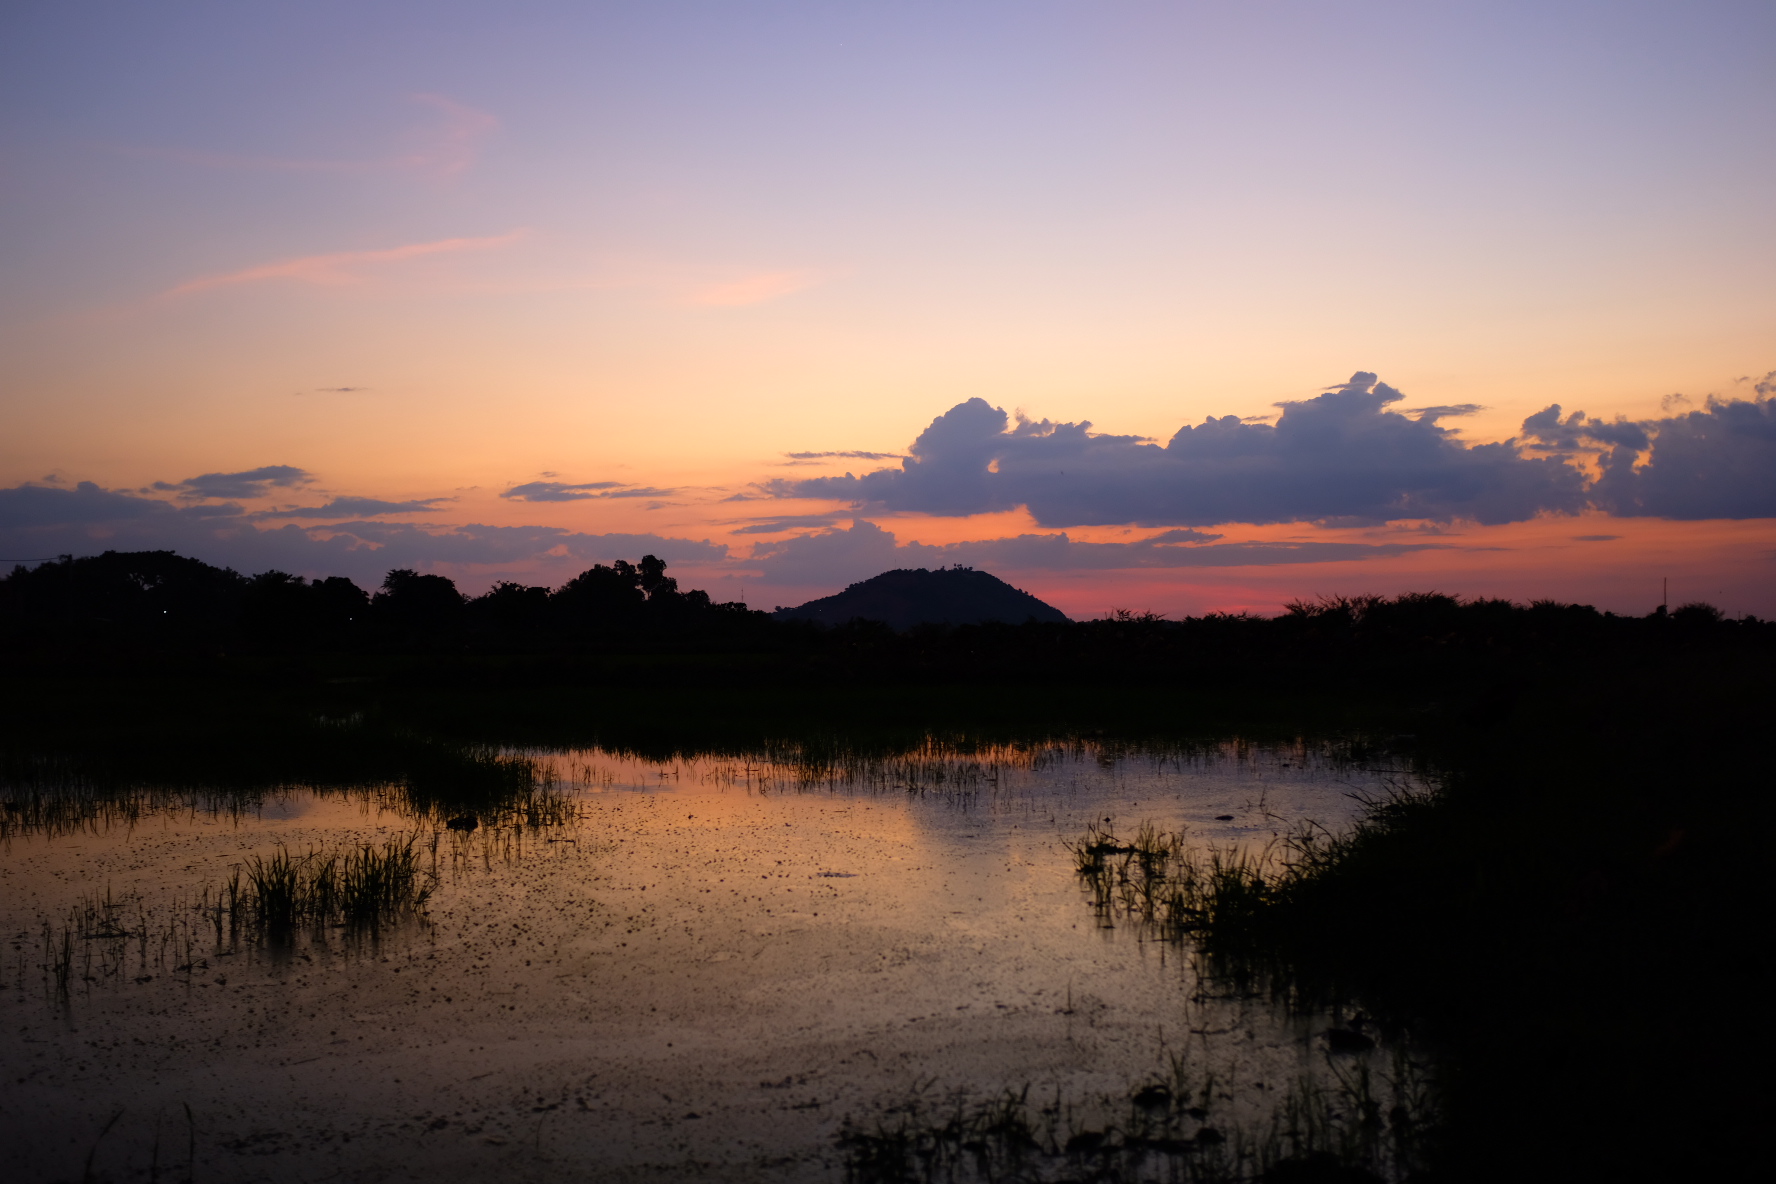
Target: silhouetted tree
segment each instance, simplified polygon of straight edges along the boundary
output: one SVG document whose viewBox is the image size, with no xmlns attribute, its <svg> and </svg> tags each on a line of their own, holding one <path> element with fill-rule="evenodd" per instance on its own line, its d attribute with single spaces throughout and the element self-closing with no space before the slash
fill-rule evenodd
<svg viewBox="0 0 1776 1184">
<path fill-rule="evenodd" d="M 463 610 L 464 598 L 449 578 L 433 574 L 422 574 L 409 569 L 395 569 L 388 573 L 380 590 L 371 600 L 372 613 L 385 628 L 391 629 L 403 642 L 429 648 L 450 641 L 460 622 Z"/>
<path fill-rule="evenodd" d="M 324 629 L 334 634 L 353 632 L 367 621 L 371 603 L 370 596 L 347 577 L 335 576 L 314 581 L 310 585 L 310 600 L 318 621 Z"/>
<path fill-rule="evenodd" d="M 612 565 L 595 565 L 570 580 L 552 595 L 551 602 L 557 611 L 558 619 L 571 628 L 610 628 L 633 620 L 646 599 L 640 587 L 639 572 L 626 561 L 618 560 Z"/>
<path fill-rule="evenodd" d="M 248 578 L 242 591 L 240 625 L 243 636 L 254 645 L 275 649 L 311 648 L 326 649 L 350 648 L 365 630 L 371 598 L 347 577 L 330 577 L 309 583 L 299 576 L 275 570 Z"/>
<path fill-rule="evenodd" d="M 640 587 L 650 600 L 659 599 L 670 599 L 678 595 L 678 586 L 676 578 L 665 576 L 666 563 L 652 554 L 643 556 L 638 568 L 638 581 Z"/>
<path fill-rule="evenodd" d="M 472 626 L 481 631 L 507 636 L 531 633 L 546 629 L 551 619 L 551 597 L 548 589 L 540 586 L 528 586 L 510 581 L 502 581 L 481 596 L 471 599 L 467 605 L 467 614 Z"/>
<path fill-rule="evenodd" d="M 240 625 L 247 637 L 262 644 L 280 647 L 306 642 L 314 626 L 314 618 L 311 591 L 303 577 L 272 569 L 249 578 L 242 593 Z"/>
<path fill-rule="evenodd" d="M 17 567 L 0 583 L 0 631 L 38 643 L 79 649 L 219 643 L 235 627 L 244 580 L 237 573 L 166 551 L 136 552 L 107 551 L 97 556 L 77 558 L 69 556 L 33 568 Z"/>
<path fill-rule="evenodd" d="M 240 630 L 249 643 L 271 650 L 344 650 L 355 644 L 368 624 L 369 594 L 341 574 L 310 582 L 297 575 L 273 570 L 249 578 L 240 598 Z"/>
<path fill-rule="evenodd" d="M 1670 614 L 1671 620 L 1679 625 L 1700 626 L 1707 627 L 1720 623 L 1724 618 L 1724 614 L 1713 605 L 1703 602 L 1691 602 L 1680 606 Z"/>
</svg>

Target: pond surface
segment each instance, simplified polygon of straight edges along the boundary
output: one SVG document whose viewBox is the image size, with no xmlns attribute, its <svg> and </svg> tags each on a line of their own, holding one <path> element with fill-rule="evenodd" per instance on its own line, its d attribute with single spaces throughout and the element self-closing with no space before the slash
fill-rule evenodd
<svg viewBox="0 0 1776 1184">
<path fill-rule="evenodd" d="M 146 792 L 35 826 L 13 822 L 0 846 L 0 930 L 9 938 L 0 970 L 0 1136 L 21 1180 L 842 1180 L 841 1128 L 872 1129 L 916 1098 L 931 1106 L 1023 1088 L 1063 1100 L 1074 1124 L 1090 1125 L 1093 1098 L 1120 1098 L 1191 1060 L 1216 1076 L 1222 1109 L 1258 1114 L 1279 1087 L 1324 1064 L 1323 1019 L 1283 1017 L 1262 1000 L 1206 996 L 1181 949 L 1099 923 L 1065 846 L 1092 823 L 1184 829 L 1196 844 L 1264 844 L 1303 819 L 1337 830 L 1396 777 L 1297 748 L 1214 747 L 1184 755 L 1101 750 L 1088 744 L 823 762 L 715 757 L 656 763 L 596 750 L 534 754 L 555 811 L 452 830 L 414 810 L 394 787 L 284 789 L 247 795 Z M 366 934 L 334 929 L 271 944 L 207 933 L 196 905 L 251 857 L 413 837 L 432 890 L 423 916 Z M 65 993 L 51 981 L 46 940 L 80 904 L 110 895 L 109 927 L 76 940 Z"/>
</svg>

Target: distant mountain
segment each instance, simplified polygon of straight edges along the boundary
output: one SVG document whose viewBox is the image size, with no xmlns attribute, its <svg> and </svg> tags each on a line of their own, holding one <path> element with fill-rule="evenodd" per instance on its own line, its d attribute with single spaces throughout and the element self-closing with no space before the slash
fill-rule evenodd
<svg viewBox="0 0 1776 1184">
<path fill-rule="evenodd" d="M 958 624 L 991 621 L 1017 623 L 1028 621 L 1065 622 L 1069 619 L 1061 611 L 985 572 L 959 567 L 944 569 L 895 569 L 851 585 L 842 592 L 794 607 L 778 609 L 773 615 L 777 620 L 809 620 L 835 625 L 859 618 L 884 622 L 899 630 L 921 623 Z"/>
</svg>

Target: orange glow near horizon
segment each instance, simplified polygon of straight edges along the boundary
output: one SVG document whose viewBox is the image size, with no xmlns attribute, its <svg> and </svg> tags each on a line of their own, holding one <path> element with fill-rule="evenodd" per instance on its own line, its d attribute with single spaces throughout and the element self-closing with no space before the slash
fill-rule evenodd
<svg viewBox="0 0 1776 1184">
<path fill-rule="evenodd" d="M 787 4 L 781 26 L 724 10 L 693 13 L 593 4 L 515 24 L 456 7 L 378 17 L 344 37 L 331 16 L 122 17 L 98 30 L 50 12 L 20 23 L 7 93 L 15 99 L 0 301 L 0 546 L 16 559 L 109 546 L 174 546 L 213 561 L 374 578 L 383 559 L 447 572 L 472 590 L 504 577 L 556 583 L 619 544 L 549 534 L 657 536 L 687 580 L 758 602 L 799 603 L 868 573 L 855 561 L 761 563 L 784 540 L 861 520 L 928 549 L 1054 533 L 1022 509 L 942 517 L 833 500 L 762 498 L 762 483 L 891 467 L 933 420 L 966 400 L 1158 442 L 1213 415 L 1256 422 L 1366 370 L 1470 443 L 1510 440 L 1552 403 L 1608 432 L 1730 400 L 1753 403 L 1776 362 L 1776 247 L 1763 198 L 1776 178 L 1776 86 L 1762 67 L 1773 21 L 1748 9 L 1716 25 L 1657 14 L 1602 30 L 1588 17 L 1440 11 L 1415 23 L 1367 18 L 1282 27 L 1256 11 L 990 3 L 961 15 Z M 1535 516 L 1506 526 L 1342 525 L 1198 526 L 1227 544 L 1303 542 L 1390 548 L 1270 566 L 992 567 L 1072 614 L 1267 610 L 1304 595 L 1433 587 L 1463 594 L 1570 599 L 1641 612 L 1661 577 L 1729 610 L 1776 614 L 1776 503 L 1754 489 L 1710 519 Z M 181 482 L 268 466 L 300 468 L 309 479 L 242 498 L 232 525 Z M 333 543 L 317 510 L 337 499 L 388 537 Z M 1079 543 L 1130 543 L 1161 531 L 1131 524 L 1068 529 Z M 509 527 L 500 540 L 428 546 L 429 530 Z M 567 501 L 501 496 L 536 482 L 592 487 Z M 75 498 L 77 483 L 156 505 Z M 1328 63 L 1368 62 L 1362 82 L 1327 75 Z M 1733 479 L 1756 487 L 1760 463 L 1741 456 Z"/>
</svg>

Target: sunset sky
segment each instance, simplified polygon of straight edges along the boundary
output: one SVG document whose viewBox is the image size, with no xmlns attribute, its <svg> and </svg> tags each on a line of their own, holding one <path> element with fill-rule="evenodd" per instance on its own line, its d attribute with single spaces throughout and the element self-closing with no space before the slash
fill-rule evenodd
<svg viewBox="0 0 1776 1184">
<path fill-rule="evenodd" d="M 763 607 L 799 603 L 889 567 L 969 563 L 1087 618 L 1116 607 L 1176 614 L 1277 607 L 1315 594 L 1417 591 L 1586 601 L 1624 613 L 1702 598 L 1735 614 L 1776 612 L 1776 5 L 1749 2 L 1219 3 L 1018 0 L 551 3 L 15 3 L 0 19 L 0 560 L 166 547 L 242 570 L 348 575 L 371 587 L 393 566 L 440 571 L 474 592 L 501 578 L 555 585 L 593 562 L 659 553 L 684 584 Z"/>
</svg>

